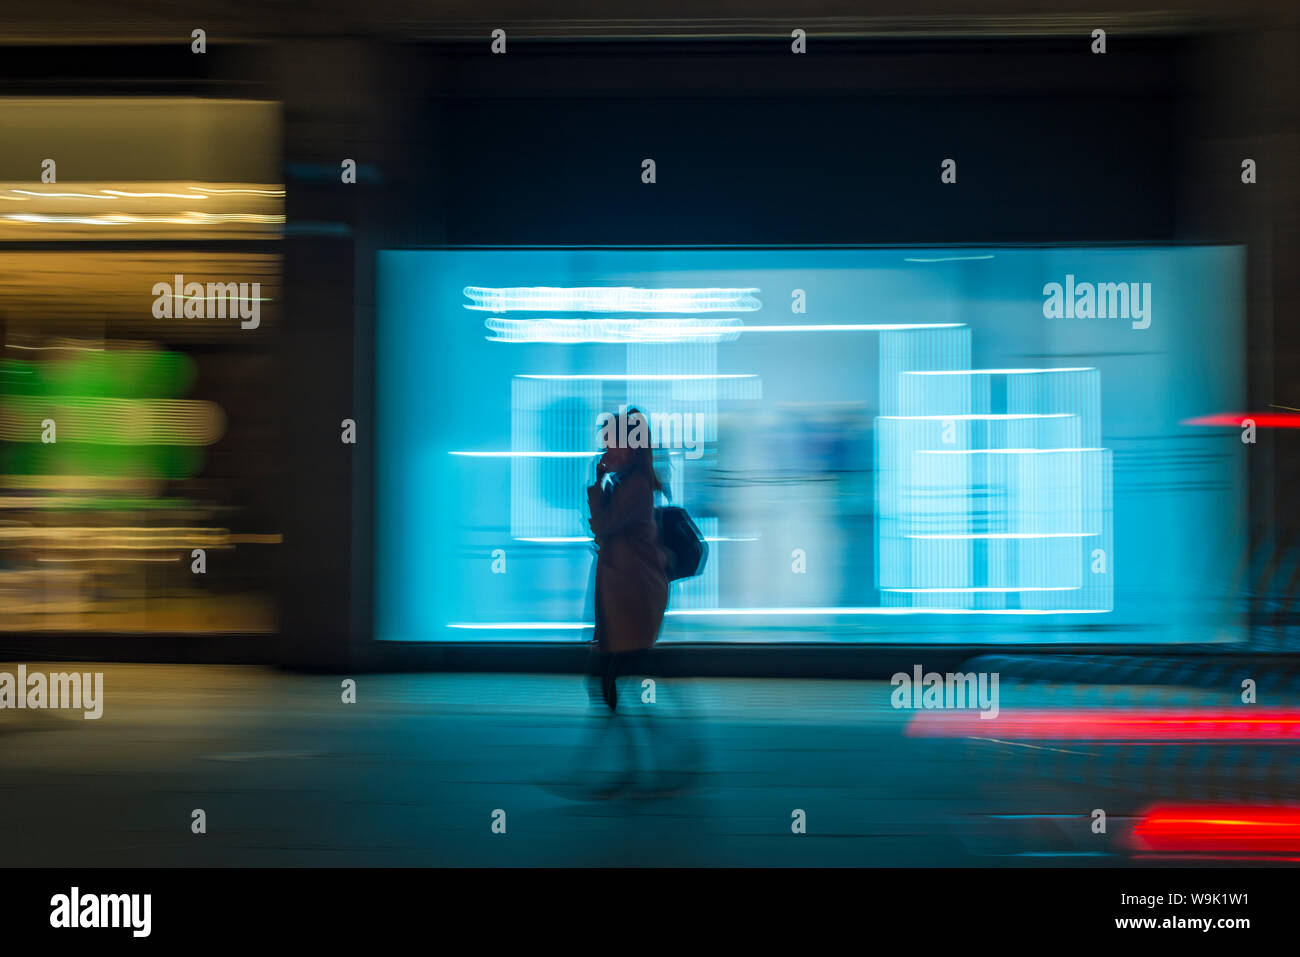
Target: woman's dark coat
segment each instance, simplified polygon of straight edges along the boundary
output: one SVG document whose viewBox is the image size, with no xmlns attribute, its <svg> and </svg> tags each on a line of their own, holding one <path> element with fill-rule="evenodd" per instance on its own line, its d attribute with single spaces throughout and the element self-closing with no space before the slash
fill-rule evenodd
<svg viewBox="0 0 1300 957">
<path fill-rule="evenodd" d="M 591 517 L 590 524 L 597 549 L 595 596 L 595 638 L 601 651 L 617 653 L 649 649 L 656 641 L 668 599 L 668 583 L 665 566 L 666 556 L 660 547 L 654 513 L 654 494 L 649 475 L 636 471 L 623 474 L 612 474 L 587 489 Z"/>
</svg>

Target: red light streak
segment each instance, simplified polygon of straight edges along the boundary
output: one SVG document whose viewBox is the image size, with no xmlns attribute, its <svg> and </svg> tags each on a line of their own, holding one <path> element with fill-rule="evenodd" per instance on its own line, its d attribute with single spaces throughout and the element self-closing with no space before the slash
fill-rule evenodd
<svg viewBox="0 0 1300 957">
<path fill-rule="evenodd" d="M 1184 420 L 1179 424 L 1197 426 L 1240 427 L 1245 419 L 1251 419 L 1258 428 L 1300 428 L 1300 414 L 1292 413 L 1262 412 L 1260 413 L 1245 412 L 1241 413 L 1219 413 Z"/>
<path fill-rule="evenodd" d="M 1300 741 L 1300 710 L 1243 708 L 1230 710 L 1173 709 L 1169 710 L 1109 709 L 1086 710 L 1034 709 L 1018 711 L 1004 708 L 994 719 L 982 719 L 977 711 L 948 711 L 918 712 L 909 723 L 905 734 L 910 737 L 975 737 L 1011 740 L 1236 741 Z"/>
<path fill-rule="evenodd" d="M 1145 813 L 1134 828 L 1134 840 L 1141 849 L 1160 852 L 1272 852 L 1300 850 L 1300 807 L 1284 806 L 1225 806 L 1167 805 L 1153 807 Z"/>
</svg>

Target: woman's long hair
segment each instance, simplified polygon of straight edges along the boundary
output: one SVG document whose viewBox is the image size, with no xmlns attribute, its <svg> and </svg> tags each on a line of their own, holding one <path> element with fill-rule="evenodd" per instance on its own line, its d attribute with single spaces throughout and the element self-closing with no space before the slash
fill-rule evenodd
<svg viewBox="0 0 1300 957">
<path fill-rule="evenodd" d="M 630 465 L 623 471 L 627 473 L 642 472 L 649 479 L 653 491 L 668 494 L 663 484 L 655 471 L 653 459 L 653 444 L 650 431 L 650 419 L 633 406 L 622 417 L 615 415 L 615 423 L 619 436 L 627 436 L 640 420 L 643 425 L 646 442 L 630 447 Z"/>
</svg>

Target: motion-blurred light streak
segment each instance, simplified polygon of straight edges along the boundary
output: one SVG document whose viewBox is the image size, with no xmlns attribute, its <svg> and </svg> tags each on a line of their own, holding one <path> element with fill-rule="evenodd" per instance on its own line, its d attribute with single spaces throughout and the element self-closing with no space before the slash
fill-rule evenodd
<svg viewBox="0 0 1300 957">
<path fill-rule="evenodd" d="M 708 312 L 753 312 L 763 306 L 757 296 L 759 288 L 643 288 L 619 286 L 577 287 L 513 287 L 499 288 L 466 286 L 463 291 L 472 302 L 464 305 L 466 309 L 499 313 L 509 311 L 681 313 Z"/>
<path fill-rule="evenodd" d="M 1236 852 L 1240 853 L 1300 851 L 1300 806 L 1213 805 L 1159 805 L 1146 810 L 1133 827 L 1133 839 L 1140 849 L 1159 852 Z"/>
<path fill-rule="evenodd" d="M 282 234 L 285 221 L 283 188 L 272 184 L 214 184 L 165 182 L 121 184 L 77 183 L 70 188 L 0 183 L 0 201 L 24 202 L 23 208 L 0 208 L 0 240 L 197 239 L 276 239 Z"/>
<path fill-rule="evenodd" d="M 1289 429 L 1300 428 L 1300 413 L 1252 412 L 1242 413 L 1219 413 L 1182 420 L 1180 424 L 1192 426 L 1225 427 L 1239 428 L 1248 420 L 1260 428 L 1272 428 Z"/>
<path fill-rule="evenodd" d="M 1223 742 L 1300 740 L 1300 709 L 1245 708 L 1237 710 L 1199 709 L 1019 709 L 1003 707 L 996 721 L 996 736 L 1010 740 L 1154 741 L 1210 741 Z M 978 720 L 978 716 L 955 711 L 945 712 L 931 711 L 916 714 L 909 723 L 906 734 L 917 737 L 968 737 L 989 733 L 989 723 Z"/>
</svg>

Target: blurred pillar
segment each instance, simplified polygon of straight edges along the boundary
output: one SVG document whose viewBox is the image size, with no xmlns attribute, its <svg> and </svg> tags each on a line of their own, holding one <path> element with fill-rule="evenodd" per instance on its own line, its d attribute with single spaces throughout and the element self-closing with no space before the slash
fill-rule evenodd
<svg viewBox="0 0 1300 957">
<path fill-rule="evenodd" d="M 281 663 L 303 668 L 340 669 L 347 664 L 352 624 L 353 497 L 357 459 L 371 447 L 370 422 L 358 413 L 353 363 L 356 316 L 356 220 L 367 186 L 343 184 L 341 173 L 344 158 L 366 164 L 373 106 L 382 94 L 367 78 L 373 53 L 363 42 L 284 39 L 278 49 L 278 92 L 284 108 L 284 181 L 286 185 L 286 240 L 284 244 L 285 313 L 279 346 L 279 393 L 275 405 L 281 416 L 284 532 Z M 357 420 L 357 445 L 342 443 L 342 420 Z"/>
</svg>

